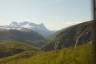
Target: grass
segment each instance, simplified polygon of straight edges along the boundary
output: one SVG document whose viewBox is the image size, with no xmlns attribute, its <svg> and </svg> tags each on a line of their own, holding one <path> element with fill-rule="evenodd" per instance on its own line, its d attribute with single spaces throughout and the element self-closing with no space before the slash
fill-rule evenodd
<svg viewBox="0 0 96 64">
<path fill-rule="evenodd" d="M 89 44 L 80 45 L 76 48 L 71 48 L 73 47 L 69 48 L 65 48 L 58 50 L 51 51 L 45 52 L 37 52 L 36 55 L 31 56 L 29 57 L 25 57 L 25 58 L 21 56 L 20 54 L 15 56 L 13 56 L 14 59 L 9 61 L 7 61 L 8 59 L 11 58 L 13 58 L 11 57 L 8 57 L 6 61 L 8 62 L 3 63 L 5 62 L 0 63 L 3 64 L 92 64 L 93 53 L 92 44 L 93 43 L 87 43 Z M 16 58 L 17 57 L 20 56 L 22 57 Z M 22 55 L 24 54 L 23 52 Z"/>
<path fill-rule="evenodd" d="M 0 58 L 8 56 L 12 56 L 12 55 L 26 51 L 30 50 L 34 51 L 38 50 L 38 48 L 31 46 L 31 45 L 20 42 L 10 42 L 0 41 Z"/>
</svg>

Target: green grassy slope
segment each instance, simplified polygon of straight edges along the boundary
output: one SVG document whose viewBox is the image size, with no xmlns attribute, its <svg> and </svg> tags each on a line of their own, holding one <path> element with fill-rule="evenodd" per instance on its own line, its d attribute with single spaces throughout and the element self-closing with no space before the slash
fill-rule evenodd
<svg viewBox="0 0 96 64">
<path fill-rule="evenodd" d="M 92 64 L 93 53 L 92 48 L 92 43 L 87 43 L 89 44 L 80 45 L 76 48 L 71 48 L 73 47 L 69 48 L 64 48 L 60 50 L 57 50 L 45 52 L 39 52 L 35 55 L 30 57 L 25 58 L 21 57 L 22 58 L 17 58 L 17 60 L 15 57 L 19 56 L 17 55 L 18 56 L 14 56 L 15 60 L 14 58 L 14 60 L 7 61 L 9 62 L 1 63 L 2 64 Z M 6 59 L 10 58 L 9 59 L 13 57 L 10 57 L 9 57 Z M 22 54 L 23 56 L 23 53 Z"/>
<path fill-rule="evenodd" d="M 36 51 L 38 48 L 32 46 L 28 44 L 20 42 L 8 42 L 0 41 L 0 57 L 4 57 L 13 55 L 19 53 L 30 50 Z"/>
</svg>

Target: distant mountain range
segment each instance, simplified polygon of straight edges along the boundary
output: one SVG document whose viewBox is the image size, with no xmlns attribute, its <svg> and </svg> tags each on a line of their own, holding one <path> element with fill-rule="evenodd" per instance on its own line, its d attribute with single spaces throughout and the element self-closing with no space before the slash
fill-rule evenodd
<svg viewBox="0 0 96 64">
<path fill-rule="evenodd" d="M 41 24 L 37 24 L 30 22 L 26 21 L 19 23 L 15 21 L 10 24 L 8 25 L 13 28 L 10 29 L 14 28 L 12 29 L 14 29 L 26 31 L 34 31 L 39 33 L 46 38 L 50 38 L 50 36 L 56 31 L 52 31 L 48 29 L 47 29 L 43 23 Z"/>
</svg>

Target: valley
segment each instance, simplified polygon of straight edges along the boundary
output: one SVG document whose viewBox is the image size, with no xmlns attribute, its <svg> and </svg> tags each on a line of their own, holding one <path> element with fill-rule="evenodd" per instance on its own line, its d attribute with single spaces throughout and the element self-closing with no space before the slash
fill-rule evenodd
<svg viewBox="0 0 96 64">
<path fill-rule="evenodd" d="M 94 52 L 93 47 L 92 31 L 93 27 L 92 26 L 94 22 L 90 21 L 87 22 L 84 22 L 79 24 L 73 25 L 65 29 L 63 29 L 59 31 L 54 32 L 49 35 L 53 35 L 49 37 L 51 38 L 52 36 L 52 39 L 47 38 L 42 35 L 43 33 L 42 34 L 34 30 L 29 31 L 29 29 L 27 27 L 25 31 L 17 30 L 17 28 L 13 29 L 7 29 L 0 30 L 0 64 L 93 64 L 93 59 L 94 55 L 93 50 Z M 26 23 L 22 23 L 22 25 L 19 24 L 15 22 L 12 25 L 11 23 L 12 27 L 15 23 L 17 25 L 14 27 L 19 26 L 21 28 L 20 26 L 27 24 L 29 24 L 28 22 Z M 33 25 L 35 24 L 30 24 Z M 27 29 L 28 31 L 26 31 Z"/>
</svg>

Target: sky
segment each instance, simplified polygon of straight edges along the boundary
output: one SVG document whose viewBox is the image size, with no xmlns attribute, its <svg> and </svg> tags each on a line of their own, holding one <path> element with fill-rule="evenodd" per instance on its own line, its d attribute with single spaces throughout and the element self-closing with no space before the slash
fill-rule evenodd
<svg viewBox="0 0 96 64">
<path fill-rule="evenodd" d="M 68 26 L 82 22 L 91 20 L 92 19 L 91 16 L 92 16 L 91 12 L 92 14 L 91 9 L 91 0 L 0 0 L 0 25 L 7 25 L 13 21 L 21 22 L 26 21 L 27 21 L 39 24 L 41 23 L 45 23 L 44 24 L 48 29 L 53 30 L 58 30 L 62 28 L 68 27 Z"/>
</svg>

